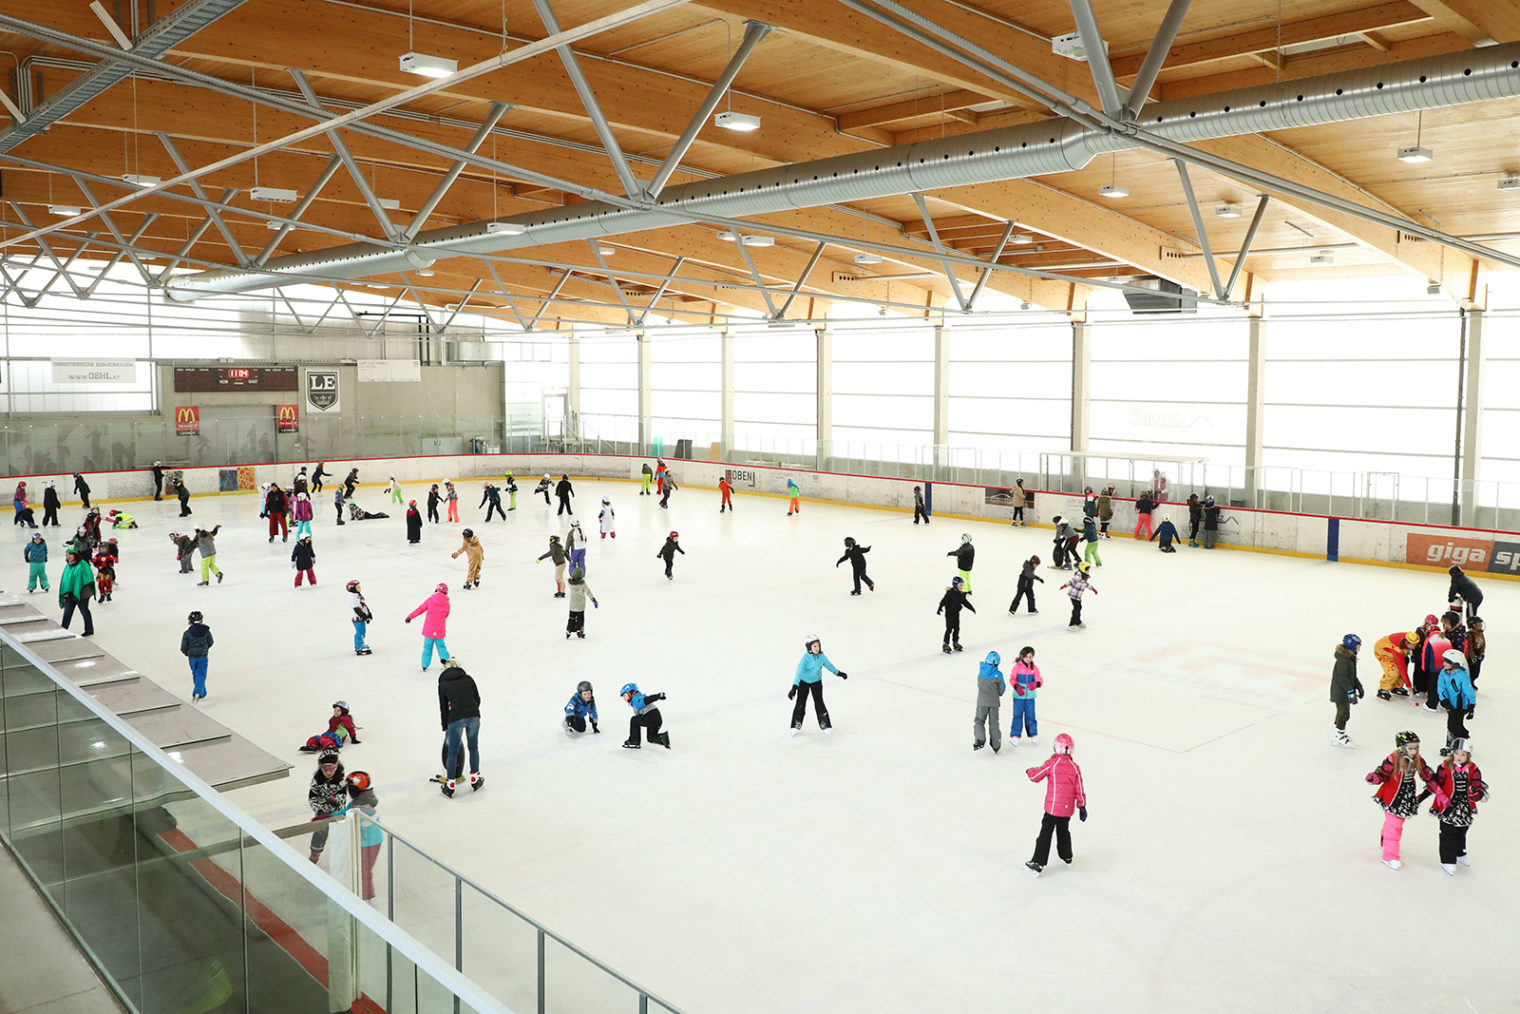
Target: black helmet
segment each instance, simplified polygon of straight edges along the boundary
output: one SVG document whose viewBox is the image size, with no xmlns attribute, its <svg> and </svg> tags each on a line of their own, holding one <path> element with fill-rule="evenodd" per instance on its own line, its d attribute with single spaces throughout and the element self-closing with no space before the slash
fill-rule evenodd
<svg viewBox="0 0 1520 1014">
<path fill-rule="evenodd" d="M 198 610 L 191 612 L 188 617 L 188 622 L 192 624 L 201 623 L 203 619 L 203 614 Z"/>
<path fill-rule="evenodd" d="M 473 537 L 474 534 L 472 529 L 468 528 L 462 529 L 462 537 L 467 538 Z"/>
<path fill-rule="evenodd" d="M 588 692 L 593 692 L 592 684 L 588 681 L 583 681 L 578 682 L 577 689 L 577 693 Z"/>
<path fill-rule="evenodd" d="M 1420 744 L 1420 738 L 1415 732 L 1406 730 L 1397 733 L 1395 738 L 1396 748 L 1401 749 L 1408 744 L 1412 743 L 1416 744 Z"/>
<path fill-rule="evenodd" d="M 845 537 L 843 541 L 845 546 L 849 547 L 855 545 L 855 540 L 851 537 Z"/>
</svg>

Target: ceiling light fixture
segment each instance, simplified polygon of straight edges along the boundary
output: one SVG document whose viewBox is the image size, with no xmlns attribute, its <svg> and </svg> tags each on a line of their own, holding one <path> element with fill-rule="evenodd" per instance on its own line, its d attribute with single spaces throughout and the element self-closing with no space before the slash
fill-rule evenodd
<svg viewBox="0 0 1520 1014">
<path fill-rule="evenodd" d="M 78 206 L 62 205 L 49 205 L 48 210 L 50 214 L 61 217 L 75 217 L 82 214 L 82 208 Z"/>
<path fill-rule="evenodd" d="M 1011 236 L 1009 242 L 1014 245 L 1027 245 L 1032 243 L 1034 238 L 1031 234 L 1019 233 Z"/>
<path fill-rule="evenodd" d="M 293 189 L 255 186 L 249 190 L 249 196 L 252 200 L 279 203 L 295 203 L 299 197 L 298 192 Z"/>
<path fill-rule="evenodd" d="M 399 199 L 387 198 L 377 198 L 379 204 L 382 209 L 393 211 L 400 209 L 401 203 Z"/>
<path fill-rule="evenodd" d="M 265 227 L 270 231 L 280 231 L 286 224 L 279 221 L 271 220 L 265 220 Z"/>
<path fill-rule="evenodd" d="M 421 277 L 433 277 L 436 272 L 430 269 L 422 269 L 416 273 Z"/>
<path fill-rule="evenodd" d="M 865 266 L 880 265 L 884 259 L 878 255 L 870 253 L 859 253 L 853 259 L 855 264 Z"/>
<path fill-rule="evenodd" d="M 121 179 L 125 182 L 129 184 L 145 188 L 159 185 L 162 181 L 160 177 L 152 175 L 133 173 L 127 173 L 122 175 Z"/>
<path fill-rule="evenodd" d="M 522 235 L 525 231 L 525 227 L 517 223 L 509 222 L 487 222 L 485 228 L 486 233 L 501 235 Z"/>
<path fill-rule="evenodd" d="M 609 257 L 614 255 L 617 253 L 617 249 L 611 246 L 605 245 L 598 245 L 598 253 L 603 257 Z"/>
<path fill-rule="evenodd" d="M 1507 174 L 1498 179 L 1498 189 L 1502 191 L 1511 191 L 1520 190 L 1520 175 L 1513 175 Z"/>
<path fill-rule="evenodd" d="M 1397 152 L 1397 159 L 1402 162 L 1414 164 L 1433 161 L 1433 150 L 1421 145 L 1423 114 L 1421 110 L 1417 122 L 1417 136 L 1415 146 L 1400 147 Z"/>
<path fill-rule="evenodd" d="M 740 132 L 750 132 L 758 130 L 761 125 L 761 118 L 754 115 L 728 110 L 718 112 L 714 116 L 714 124 L 718 127 Z"/>
<path fill-rule="evenodd" d="M 399 69 L 404 72 L 435 79 L 447 78 L 457 73 L 458 65 L 457 60 L 416 52 L 409 52 L 399 57 Z"/>
<path fill-rule="evenodd" d="M 1215 214 L 1216 218 L 1239 218 L 1243 215 L 1240 205 L 1231 203 L 1224 203 L 1215 207 Z"/>
<path fill-rule="evenodd" d="M 1130 195 L 1129 187 L 1116 183 L 1116 156 L 1111 154 L 1111 183 L 1099 187 L 1098 194 L 1102 197 L 1112 199 L 1124 198 Z"/>
<path fill-rule="evenodd" d="M 739 235 L 734 232 L 730 231 L 722 231 L 717 234 L 717 238 L 725 242 L 737 242 Z"/>
<path fill-rule="evenodd" d="M 756 247 L 772 247 L 775 243 L 774 237 L 766 235 L 747 235 L 742 237 L 742 245 Z"/>
<path fill-rule="evenodd" d="M 1315 265 L 1334 264 L 1334 250 L 1320 250 L 1310 254 L 1308 259 L 1310 264 Z"/>
</svg>

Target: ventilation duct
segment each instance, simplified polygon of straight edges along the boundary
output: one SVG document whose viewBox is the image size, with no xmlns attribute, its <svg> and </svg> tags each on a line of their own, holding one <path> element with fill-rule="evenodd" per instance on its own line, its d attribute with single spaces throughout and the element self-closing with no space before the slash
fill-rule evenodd
<svg viewBox="0 0 1520 1014">
<path fill-rule="evenodd" d="M 515 249 L 671 227 L 708 216 L 738 218 L 893 195 L 1081 170 L 1098 155 L 1142 146 L 1134 138 L 1055 118 L 1031 124 L 814 161 L 671 187 L 648 209 L 624 209 L 598 202 L 580 203 L 510 218 L 526 230 L 518 236 L 487 232 L 484 222 L 428 231 L 417 235 L 414 248 L 433 258 L 498 253 Z M 1151 104 L 1140 113 L 1139 126 L 1168 140 L 1183 142 L 1290 129 L 1520 96 L 1520 42 L 1465 52 L 1208 95 Z M 290 284 L 307 274 L 321 278 L 364 276 L 394 270 L 398 251 L 367 244 L 355 244 L 273 260 L 262 270 L 219 269 L 182 277 L 169 284 L 168 295 L 176 300 Z"/>
</svg>

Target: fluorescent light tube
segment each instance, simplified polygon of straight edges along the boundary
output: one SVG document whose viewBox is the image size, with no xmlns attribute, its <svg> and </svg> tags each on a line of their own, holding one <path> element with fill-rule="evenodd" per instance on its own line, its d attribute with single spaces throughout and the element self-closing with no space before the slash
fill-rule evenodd
<svg viewBox="0 0 1520 1014">
<path fill-rule="evenodd" d="M 1113 183 L 1100 186 L 1098 193 L 1099 196 L 1112 199 L 1124 198 L 1130 196 L 1130 189 L 1125 185 Z"/>
<path fill-rule="evenodd" d="M 156 186 L 162 182 L 161 177 L 152 175 L 132 173 L 127 173 L 122 175 L 121 179 L 126 183 L 142 187 L 149 187 Z"/>
<path fill-rule="evenodd" d="M 249 197 L 253 200 L 280 203 L 295 203 L 299 197 L 298 192 L 293 189 L 273 187 L 252 187 L 249 192 Z"/>
<path fill-rule="evenodd" d="M 748 132 L 758 130 L 761 124 L 761 118 L 754 115 L 729 110 L 716 113 L 714 117 L 714 124 L 721 128 L 743 132 Z"/>
<path fill-rule="evenodd" d="M 458 64 L 456 60 L 415 52 L 409 52 L 399 57 L 399 67 L 401 71 L 415 74 L 426 77 L 440 79 L 449 77 L 457 72 Z"/>
<path fill-rule="evenodd" d="M 525 227 L 517 223 L 509 222 L 488 222 L 485 226 L 485 233 L 503 235 L 522 235 L 525 231 Z"/>
<path fill-rule="evenodd" d="M 51 205 L 47 207 L 50 214 L 61 217 L 75 217 L 82 214 L 82 208 L 78 206 L 62 205 Z"/>
</svg>

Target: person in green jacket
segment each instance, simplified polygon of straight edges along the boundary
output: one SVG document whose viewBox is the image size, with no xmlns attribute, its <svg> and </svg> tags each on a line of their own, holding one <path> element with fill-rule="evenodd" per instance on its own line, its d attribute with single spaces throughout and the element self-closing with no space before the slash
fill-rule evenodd
<svg viewBox="0 0 1520 1014">
<path fill-rule="evenodd" d="M 1350 708 L 1366 695 L 1356 672 L 1358 652 L 1362 639 L 1356 634 L 1347 634 L 1336 648 L 1329 700 L 1336 706 L 1335 725 L 1331 739 L 1332 745 L 1350 748 L 1355 745 L 1344 731 L 1350 715 Z"/>
<path fill-rule="evenodd" d="M 29 594 L 35 590 L 39 582 L 43 591 L 51 590 L 45 570 L 48 554 L 46 542 L 40 532 L 34 532 L 23 551 L 24 560 L 29 563 L 29 571 L 28 588 Z"/>
<path fill-rule="evenodd" d="M 95 596 L 94 574 L 89 562 L 75 552 L 71 551 L 66 554 L 66 566 L 60 577 L 59 605 L 63 610 L 61 626 L 68 630 L 76 607 L 82 616 L 84 624 L 83 637 L 93 636 L 93 621 L 89 607 L 89 600 Z"/>
</svg>

